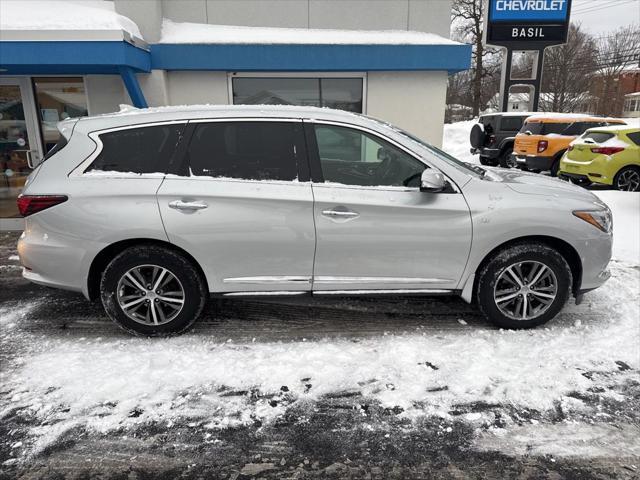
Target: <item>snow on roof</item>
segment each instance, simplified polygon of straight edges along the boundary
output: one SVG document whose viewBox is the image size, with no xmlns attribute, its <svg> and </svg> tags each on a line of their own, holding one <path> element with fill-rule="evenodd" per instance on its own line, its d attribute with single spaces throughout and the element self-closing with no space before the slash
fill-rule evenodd
<svg viewBox="0 0 640 480">
<path fill-rule="evenodd" d="M 138 27 L 131 19 L 116 13 L 113 1 L 97 0 L 49 0 L 45 1 L 4 0 L 0 2 L 0 31 L 49 30 L 114 30 L 128 32 L 130 36 L 143 39 Z"/>
<path fill-rule="evenodd" d="M 338 44 L 351 45 L 368 45 L 372 44 L 387 45 L 460 45 L 460 43 L 435 34 L 415 31 L 393 30 L 378 31 L 319 29 L 232 26 L 192 23 L 176 23 L 164 18 L 160 43 L 173 44 L 315 44 L 334 45 Z"/>
<path fill-rule="evenodd" d="M 601 116 L 583 113 L 556 113 L 550 112 L 548 113 L 539 113 L 528 118 L 527 121 L 537 121 L 551 119 L 560 119 L 573 120 L 592 119 L 605 120 L 620 121 L 620 119 L 611 117 L 603 117 Z"/>
</svg>

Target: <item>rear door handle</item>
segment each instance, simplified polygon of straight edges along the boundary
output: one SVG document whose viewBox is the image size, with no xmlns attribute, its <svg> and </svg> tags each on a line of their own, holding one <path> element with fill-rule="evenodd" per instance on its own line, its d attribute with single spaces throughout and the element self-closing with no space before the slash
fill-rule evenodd
<svg viewBox="0 0 640 480">
<path fill-rule="evenodd" d="M 322 213 L 324 216 L 331 217 L 354 218 L 359 216 L 360 214 L 356 212 L 348 210 L 328 209 L 330 210 L 323 210 Z"/>
<path fill-rule="evenodd" d="M 177 210 L 181 210 L 192 211 L 205 209 L 209 206 L 203 202 L 193 201 L 187 202 L 179 200 L 174 200 L 169 203 L 169 207 Z"/>
</svg>

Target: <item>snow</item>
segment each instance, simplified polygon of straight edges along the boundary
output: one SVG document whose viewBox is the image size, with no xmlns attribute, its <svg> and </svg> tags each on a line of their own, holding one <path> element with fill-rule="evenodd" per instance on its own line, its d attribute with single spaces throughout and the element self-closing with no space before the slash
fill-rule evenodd
<svg viewBox="0 0 640 480">
<path fill-rule="evenodd" d="M 162 29 L 162 35 L 159 43 L 172 44 L 295 44 L 350 45 L 460 45 L 459 43 L 435 34 L 414 31 L 396 30 L 378 31 L 323 29 L 285 28 L 215 25 L 193 23 L 177 23 L 164 18 Z"/>
<path fill-rule="evenodd" d="M 470 153 L 470 132 L 472 127 L 477 123 L 477 119 L 452 123 L 444 125 L 443 138 L 443 150 L 458 159 L 462 161 L 479 164 L 479 156 Z"/>
<path fill-rule="evenodd" d="M 3 0 L 0 3 L 0 30 L 119 30 L 127 32 L 133 37 L 142 38 L 140 31 L 135 23 L 127 17 L 116 13 L 113 1 L 95 0 L 49 0 L 45 1 Z"/>
<path fill-rule="evenodd" d="M 640 265 L 640 193 L 615 191 L 611 190 L 603 191 L 592 191 L 609 206 L 613 213 L 614 242 L 613 249 L 613 258 L 628 261 L 635 265 Z"/>
</svg>

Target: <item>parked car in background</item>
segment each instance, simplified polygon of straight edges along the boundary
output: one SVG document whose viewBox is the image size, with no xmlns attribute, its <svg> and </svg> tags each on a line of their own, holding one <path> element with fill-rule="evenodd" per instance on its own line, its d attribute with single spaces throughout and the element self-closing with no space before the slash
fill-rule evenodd
<svg viewBox="0 0 640 480">
<path fill-rule="evenodd" d="M 515 162 L 512 155 L 515 137 L 520 130 L 526 118 L 533 114 L 524 112 L 506 112 L 500 113 L 485 114 L 479 117 L 477 124 L 473 126 L 470 134 L 471 154 L 480 154 L 480 161 L 481 165 L 496 166 L 507 168 L 515 167 Z"/>
<path fill-rule="evenodd" d="M 547 113 L 534 115 L 527 118 L 520 131 L 515 138 L 513 155 L 519 168 L 537 172 L 544 171 L 550 171 L 553 177 L 557 175 L 561 159 L 573 140 L 590 128 L 619 124 L 624 125 L 625 121 L 618 119 L 576 114 Z"/>
<path fill-rule="evenodd" d="M 572 293 L 577 298 L 606 282 L 612 245 L 611 212 L 595 195 L 571 184 L 512 170 L 499 173 L 467 164 L 384 122 L 347 112 L 323 108 L 244 106 L 151 109 L 65 121 L 58 149 L 32 172 L 18 203 L 26 224 L 18 246 L 24 277 L 36 283 L 82 292 L 88 298 L 100 298 L 108 315 L 127 331 L 144 335 L 168 335 L 185 331 L 200 315 L 209 295 L 230 296 L 351 295 L 457 295 L 478 305 L 485 317 L 500 327 L 525 328 L 541 325 L 556 316 Z"/>
<path fill-rule="evenodd" d="M 560 163 L 558 176 L 584 186 L 594 183 L 611 185 L 618 190 L 640 192 L 640 129 L 619 125 L 590 129 L 577 139 L 571 142 Z"/>
</svg>

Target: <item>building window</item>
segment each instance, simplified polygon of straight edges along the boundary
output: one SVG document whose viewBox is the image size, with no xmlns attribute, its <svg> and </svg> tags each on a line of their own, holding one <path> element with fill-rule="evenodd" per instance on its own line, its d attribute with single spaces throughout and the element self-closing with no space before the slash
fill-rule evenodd
<svg viewBox="0 0 640 480">
<path fill-rule="evenodd" d="M 45 151 L 49 151 L 58 141 L 60 135 L 57 129 L 56 124 L 63 119 L 88 115 L 87 100 L 84 84 L 82 77 L 34 77 L 33 81 L 40 123 Z"/>
<path fill-rule="evenodd" d="M 334 108 L 363 114 L 363 78 L 319 78 L 297 77 L 237 77 L 232 79 L 232 86 L 233 104 L 260 104 L 283 105 L 313 106 Z"/>
</svg>

